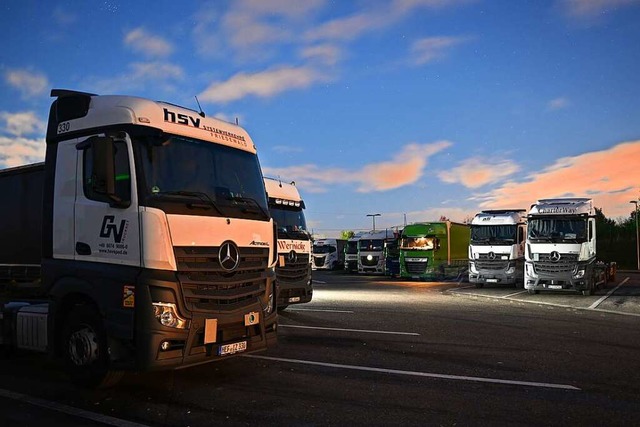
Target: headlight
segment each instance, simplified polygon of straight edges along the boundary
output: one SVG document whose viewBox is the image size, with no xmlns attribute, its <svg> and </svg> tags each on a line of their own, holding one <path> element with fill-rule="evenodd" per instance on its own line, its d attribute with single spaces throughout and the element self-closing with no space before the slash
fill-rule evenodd
<svg viewBox="0 0 640 427">
<path fill-rule="evenodd" d="M 583 269 L 579 269 L 575 272 L 574 277 L 575 279 L 579 279 L 584 277 L 585 273 L 585 269 L 581 268 Z"/>
<path fill-rule="evenodd" d="M 273 311 L 274 303 L 274 294 L 273 292 L 269 294 L 267 305 L 264 308 L 264 310 L 265 314 L 269 314 Z"/>
<path fill-rule="evenodd" d="M 372 255 L 368 255 L 367 258 L 368 261 L 372 261 L 373 260 L 373 256 Z"/>
<path fill-rule="evenodd" d="M 469 265 L 469 269 L 472 273 L 477 274 L 478 272 L 478 270 L 477 270 L 474 262 L 470 262 Z"/>
<path fill-rule="evenodd" d="M 163 326 L 181 329 L 185 329 L 188 328 L 189 324 L 188 320 L 182 318 L 178 315 L 176 305 L 172 303 L 153 302 L 154 315 L 156 318 Z"/>
<path fill-rule="evenodd" d="M 528 277 L 537 278 L 538 276 L 535 271 L 534 267 L 532 263 L 525 263 L 526 273 Z"/>
</svg>

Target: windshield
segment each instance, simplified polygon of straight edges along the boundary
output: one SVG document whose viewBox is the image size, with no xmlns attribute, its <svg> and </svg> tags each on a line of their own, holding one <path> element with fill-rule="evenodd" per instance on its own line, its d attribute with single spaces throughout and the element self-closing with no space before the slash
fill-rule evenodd
<svg viewBox="0 0 640 427">
<path fill-rule="evenodd" d="M 268 220 L 267 202 L 262 175 L 257 156 L 249 152 L 222 145 L 180 136 L 165 135 L 162 139 L 151 137 L 139 137 L 135 142 L 137 161 L 142 170 L 142 177 L 138 182 L 141 204 L 159 208 L 168 213 L 219 216 Z"/>
<path fill-rule="evenodd" d="M 278 238 L 307 239 L 311 238 L 307 232 L 305 217 L 302 209 L 298 208 L 286 208 L 280 205 L 271 205 L 270 208 L 271 215 L 277 225 L 278 233 Z"/>
<path fill-rule="evenodd" d="M 313 245 L 313 253 L 316 254 L 326 254 L 335 252 L 336 250 L 335 246 L 329 245 Z"/>
<path fill-rule="evenodd" d="M 471 225 L 471 243 L 476 244 L 512 244 L 516 242 L 517 232 L 517 225 Z"/>
<path fill-rule="evenodd" d="M 348 254 L 357 254 L 358 250 L 358 242 L 356 241 L 348 241 L 345 247 L 345 253 Z"/>
<path fill-rule="evenodd" d="M 580 243 L 587 241 L 587 219 L 583 218 L 542 218 L 538 219 L 530 219 L 528 225 L 528 236 L 531 240 L 559 242 L 560 241 L 570 241 Z"/>
<path fill-rule="evenodd" d="M 430 250 L 435 248 L 436 244 L 436 237 L 403 237 L 401 240 L 401 249 L 417 249 Z"/>
<path fill-rule="evenodd" d="M 362 251 L 382 251 L 383 249 L 383 243 L 384 243 L 382 239 L 362 239 L 360 240 L 359 241 L 359 249 Z"/>
<path fill-rule="evenodd" d="M 396 240 L 388 242 L 385 245 L 385 255 L 388 257 L 398 257 L 399 255 L 399 249 L 398 242 L 399 241 Z"/>
</svg>

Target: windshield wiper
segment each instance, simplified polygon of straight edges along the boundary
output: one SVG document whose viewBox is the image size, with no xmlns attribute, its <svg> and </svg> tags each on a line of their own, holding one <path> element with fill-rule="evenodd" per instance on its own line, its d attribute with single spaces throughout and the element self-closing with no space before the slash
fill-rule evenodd
<svg viewBox="0 0 640 427">
<path fill-rule="evenodd" d="M 187 191 L 181 190 L 179 191 L 165 191 L 154 193 L 154 196 L 182 196 L 186 197 L 197 198 L 204 202 L 204 205 L 198 205 L 191 203 L 187 204 L 188 207 L 195 208 L 201 207 L 206 208 L 213 207 L 221 215 L 225 215 L 221 210 L 211 198 L 207 193 L 195 191 Z"/>
<path fill-rule="evenodd" d="M 244 202 L 247 203 L 247 202 L 251 203 L 256 207 L 258 208 L 261 213 L 266 217 L 264 218 L 270 218 L 270 216 L 268 212 L 260 205 L 258 201 L 253 198 L 249 197 L 241 196 L 228 196 L 227 200 Z M 245 208 L 244 212 L 245 212 L 249 211 Z"/>
</svg>

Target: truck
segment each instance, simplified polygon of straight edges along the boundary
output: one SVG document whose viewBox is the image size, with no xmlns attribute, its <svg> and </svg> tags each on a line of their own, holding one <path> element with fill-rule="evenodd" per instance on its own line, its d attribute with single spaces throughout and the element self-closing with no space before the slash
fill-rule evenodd
<svg viewBox="0 0 640 427">
<path fill-rule="evenodd" d="M 391 278 L 395 278 L 399 276 L 400 272 L 400 263 L 399 259 L 400 255 L 399 248 L 399 236 L 396 236 L 395 238 L 385 241 L 384 248 L 385 270 L 385 276 L 390 276 Z"/>
<path fill-rule="evenodd" d="M 314 241 L 312 248 L 312 256 L 313 260 L 312 265 L 312 270 L 335 270 L 344 266 L 344 250 L 347 240 L 343 239 L 326 238 L 324 239 L 319 239 Z"/>
<path fill-rule="evenodd" d="M 485 283 L 493 283 L 509 285 L 522 285 L 524 278 L 524 253 L 526 233 L 526 209 L 505 209 L 503 210 L 484 210 L 476 214 L 471 222 L 471 235 L 469 247 L 469 282 L 474 284 L 478 288 L 482 288 Z"/>
<path fill-rule="evenodd" d="M 44 163 L 0 170 L 1 239 L 0 262 L 0 345 L 11 351 L 31 350 L 44 352 L 60 362 L 74 383 L 90 387 L 113 386 L 125 371 L 149 371 L 179 369 L 228 358 L 233 355 L 264 350 L 276 343 L 277 316 L 274 282 L 277 257 L 275 223 L 269 215 L 263 178 L 253 140 L 243 128 L 170 103 L 129 96 L 95 94 L 54 88 L 48 122 Z"/>
<path fill-rule="evenodd" d="M 264 177 L 264 182 L 268 197 L 269 210 L 277 226 L 277 232 L 278 262 L 276 266 L 277 300 L 277 310 L 284 310 L 288 305 L 306 303 L 311 301 L 313 293 L 311 271 L 311 236 L 307 230 L 306 222 L 304 213 L 305 205 L 294 182 L 283 182 L 278 179 Z"/>
<path fill-rule="evenodd" d="M 358 272 L 358 247 L 359 235 L 362 233 L 356 233 L 353 237 L 349 238 L 346 243 L 344 249 L 344 269 L 347 273 Z"/>
<path fill-rule="evenodd" d="M 563 198 L 541 199 L 531 206 L 527 216 L 528 224 L 525 257 L 524 285 L 530 294 L 534 294 L 540 291 L 568 291 L 579 292 L 585 295 L 592 295 L 598 285 L 608 280 L 608 266 L 604 263 L 599 263 L 596 258 L 596 227 L 595 212 L 591 198 Z"/>
<path fill-rule="evenodd" d="M 470 230 L 467 224 L 446 221 L 415 223 L 405 226 L 402 232 L 400 243 L 400 277 L 418 279 L 442 279 L 454 277 L 458 278 L 468 270 L 468 249 L 470 238 Z"/>
<path fill-rule="evenodd" d="M 384 274 L 385 270 L 384 246 L 386 241 L 393 239 L 393 232 L 386 229 L 384 230 L 374 230 L 361 235 L 358 242 L 358 273 L 365 273 Z"/>
</svg>

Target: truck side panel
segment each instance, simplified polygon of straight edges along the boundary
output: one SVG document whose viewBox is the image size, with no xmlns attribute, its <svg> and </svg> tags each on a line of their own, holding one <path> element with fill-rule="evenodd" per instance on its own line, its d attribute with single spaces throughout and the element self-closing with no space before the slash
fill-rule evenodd
<svg viewBox="0 0 640 427">
<path fill-rule="evenodd" d="M 44 173 L 44 164 L 36 164 L 17 168 L 10 169 L 0 172 L 0 220 L 0 242 L 0 264 L 23 264 L 39 265 L 41 261 L 42 243 L 42 212 Z"/>
</svg>

